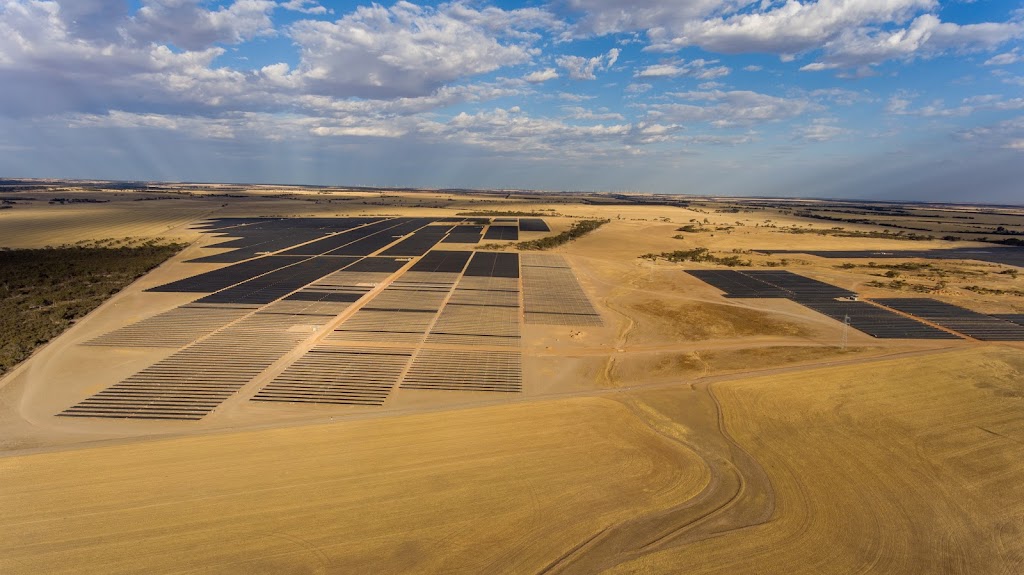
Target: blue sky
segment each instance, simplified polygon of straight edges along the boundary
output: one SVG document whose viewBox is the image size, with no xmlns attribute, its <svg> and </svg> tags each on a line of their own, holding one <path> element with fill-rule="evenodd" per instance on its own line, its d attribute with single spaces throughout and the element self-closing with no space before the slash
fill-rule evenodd
<svg viewBox="0 0 1024 575">
<path fill-rule="evenodd" d="M 0 176 L 440 187 L 516 188 L 1024 203 L 1024 3 L 1001 1 L 950 2 L 935 0 L 677 0 L 593 0 L 359 3 L 306 0 L 0 0 Z"/>
</svg>

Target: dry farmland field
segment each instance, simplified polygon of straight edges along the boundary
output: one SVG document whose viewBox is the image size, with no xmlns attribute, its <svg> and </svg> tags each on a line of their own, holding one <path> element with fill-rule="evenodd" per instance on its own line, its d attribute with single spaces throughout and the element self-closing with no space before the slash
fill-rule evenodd
<svg viewBox="0 0 1024 575">
<path fill-rule="evenodd" d="M 1024 278 L 1024 209 L 1011 207 L 504 191 L 408 190 L 41 181 L 0 186 L 0 248 L 174 244 L 183 249 L 102 303 L 0 378 L 0 573 L 836 573 L 1024 573 Z"/>
</svg>

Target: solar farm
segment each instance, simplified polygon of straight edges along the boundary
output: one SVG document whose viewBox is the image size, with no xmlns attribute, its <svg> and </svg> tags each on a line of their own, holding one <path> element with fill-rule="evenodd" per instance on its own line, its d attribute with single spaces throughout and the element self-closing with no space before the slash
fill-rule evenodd
<svg viewBox="0 0 1024 575">
<path fill-rule="evenodd" d="M 206 246 L 232 250 L 193 259 L 186 263 L 227 263 L 223 267 L 150 288 L 149 292 L 195 294 L 197 299 L 89 340 L 84 345 L 102 347 L 144 347 L 174 349 L 167 357 L 65 409 L 61 417 L 178 420 L 199 420 L 213 413 L 222 403 L 248 389 L 250 401 L 374 407 L 401 401 L 401 396 L 451 392 L 522 393 L 521 323 L 567 326 L 602 326 L 602 321 L 563 256 L 438 249 L 439 244 L 471 243 L 464 222 L 423 218 L 215 219 L 198 226 L 203 232 L 233 239 Z M 515 221 L 488 226 L 504 239 L 518 238 Z M 526 224 L 538 232 L 548 227 L 538 218 Z"/>
<path fill-rule="evenodd" d="M 0 212 L 0 245 L 72 255 L 174 242 L 165 253 L 99 296 L 95 306 L 67 320 L 76 293 L 40 292 L 14 274 L 0 284 L 26 307 L 9 313 L 7 334 L 23 331 L 19 313 L 48 313 L 68 326 L 0 378 L 0 573 L 803 573 L 1011 573 L 1024 553 L 1015 526 L 1024 524 L 1024 417 L 1024 323 L 1023 248 L 970 240 L 912 239 L 862 223 L 839 230 L 839 214 L 856 212 L 858 223 L 883 212 L 885 225 L 935 226 L 939 233 L 1002 227 L 1005 235 L 1024 233 L 1024 210 L 996 207 L 853 205 L 811 201 L 776 207 L 770 201 L 522 191 L 399 190 L 178 185 L 145 192 L 63 183 Z M 31 276 L 40 284 L 78 268 L 56 258 L 60 266 Z M 829 220 L 801 217 L 815 205 Z"/>
<path fill-rule="evenodd" d="M 855 293 L 786 271 L 753 271 L 689 270 L 689 274 L 724 291 L 728 298 L 787 298 L 823 315 L 846 323 L 852 327 L 875 338 L 896 339 L 956 339 L 963 336 L 986 341 L 1024 341 L 1024 328 L 1007 317 L 986 315 L 929 298 L 882 298 L 869 301 L 850 301 L 856 297 Z"/>
</svg>

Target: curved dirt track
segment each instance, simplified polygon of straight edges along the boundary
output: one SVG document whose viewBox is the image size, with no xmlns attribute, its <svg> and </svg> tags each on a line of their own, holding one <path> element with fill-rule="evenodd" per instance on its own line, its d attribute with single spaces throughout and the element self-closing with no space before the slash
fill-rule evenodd
<svg viewBox="0 0 1024 575">
<path fill-rule="evenodd" d="M 765 469 L 774 491 L 775 510 L 770 520 L 760 525 L 735 525 L 736 530 L 692 543 L 687 542 L 624 562 L 611 571 L 625 573 L 1016 573 L 1024 563 L 1024 547 L 1019 536 L 1024 520 L 1021 485 L 1024 474 L 1024 426 L 1019 417 L 1024 359 L 1016 350 L 982 349 L 944 354 L 929 361 L 884 361 L 857 369 L 843 368 L 712 385 L 723 406 L 726 429 Z"/>
</svg>

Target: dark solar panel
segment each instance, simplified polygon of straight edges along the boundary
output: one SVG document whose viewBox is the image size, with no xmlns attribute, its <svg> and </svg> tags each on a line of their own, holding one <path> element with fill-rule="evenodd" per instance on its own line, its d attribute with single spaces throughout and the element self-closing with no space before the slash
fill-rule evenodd
<svg viewBox="0 0 1024 575">
<path fill-rule="evenodd" d="M 550 228 L 544 220 L 539 218 L 521 218 L 519 221 L 519 231 L 542 232 L 546 232 L 550 231 Z"/>
<path fill-rule="evenodd" d="M 465 251 L 443 251 L 435 250 L 427 253 L 415 264 L 409 270 L 413 272 L 429 272 L 452 273 L 460 273 L 465 268 L 466 264 L 473 252 Z"/>
<path fill-rule="evenodd" d="M 254 221 L 246 225 L 227 229 L 225 234 L 235 239 L 208 246 L 210 248 L 234 248 L 234 251 L 197 258 L 189 261 L 197 263 L 228 263 L 242 261 L 264 253 L 277 252 L 324 237 L 339 231 L 347 230 L 366 223 L 376 221 L 381 218 L 354 218 L 298 218 L 266 219 L 262 221 Z M 323 252 L 313 248 L 290 252 L 288 255 L 314 255 Z"/>
<path fill-rule="evenodd" d="M 808 308 L 841 322 L 848 318 L 850 326 L 860 331 L 877 338 L 920 339 L 959 339 L 956 335 L 936 328 L 910 318 L 862 301 L 834 301 L 820 300 L 799 302 Z"/>
<path fill-rule="evenodd" d="M 1024 327 L 1016 323 L 929 298 L 885 298 L 874 301 L 891 308 L 917 317 L 976 339 L 987 341 L 1024 341 Z"/>
<path fill-rule="evenodd" d="M 1014 323 L 1019 325 L 1024 326 L 1024 314 L 993 314 L 993 317 Z"/>
<path fill-rule="evenodd" d="M 491 225 L 485 234 L 484 239 L 489 240 L 518 240 L 518 226 L 507 226 Z"/>
<path fill-rule="evenodd" d="M 157 292 L 209 293 L 217 291 L 238 283 L 246 281 L 263 274 L 300 262 L 306 258 L 300 257 L 269 256 L 239 263 L 149 289 L 146 291 Z"/>
<path fill-rule="evenodd" d="M 415 232 L 410 236 L 384 251 L 381 255 L 390 256 L 420 256 L 426 253 L 438 243 L 448 232 L 452 226 L 444 226 L 428 225 Z"/>
<path fill-rule="evenodd" d="M 951 339 L 958 339 L 955 335 L 866 302 L 837 299 L 856 295 L 850 291 L 786 271 L 687 270 L 689 274 L 725 292 L 727 297 L 741 298 L 787 298 L 838 321 L 848 321 L 851 327 L 877 338 Z"/>
<path fill-rule="evenodd" d="M 798 301 L 807 300 L 826 300 L 838 298 L 856 296 L 854 292 L 787 271 L 743 271 L 742 274 L 775 286 L 789 293 L 791 298 Z"/>
<path fill-rule="evenodd" d="M 376 272 L 395 273 L 408 262 L 386 257 L 368 257 L 362 259 L 348 267 L 345 271 L 358 272 Z"/>
<path fill-rule="evenodd" d="M 514 253 L 474 252 L 473 258 L 466 269 L 465 276 L 488 277 L 496 277 L 519 278 L 519 255 Z"/>
<path fill-rule="evenodd" d="M 375 231 L 371 234 L 327 253 L 326 255 L 338 255 L 367 256 L 391 244 L 398 238 L 407 235 L 433 221 L 428 218 L 397 218 L 386 222 L 384 228 Z"/>
<path fill-rule="evenodd" d="M 339 270 L 356 261 L 356 258 L 326 257 L 308 259 L 289 267 L 277 270 L 202 298 L 195 303 L 253 304 L 264 304 L 269 303 L 329 274 Z"/>
<path fill-rule="evenodd" d="M 790 295 L 782 289 L 736 271 L 718 270 L 686 270 L 687 273 L 725 292 L 726 297 L 733 298 L 784 298 Z"/>
<path fill-rule="evenodd" d="M 945 259 L 974 260 L 990 262 L 1020 267 L 1024 267 L 1024 248 L 1009 246 L 994 246 L 988 247 L 955 248 L 928 250 L 846 250 L 824 251 L 788 250 L 754 250 L 761 253 L 772 254 L 801 253 L 827 258 L 870 259 L 889 259 L 893 258 L 906 259 L 920 258 L 927 259 Z"/>
</svg>

